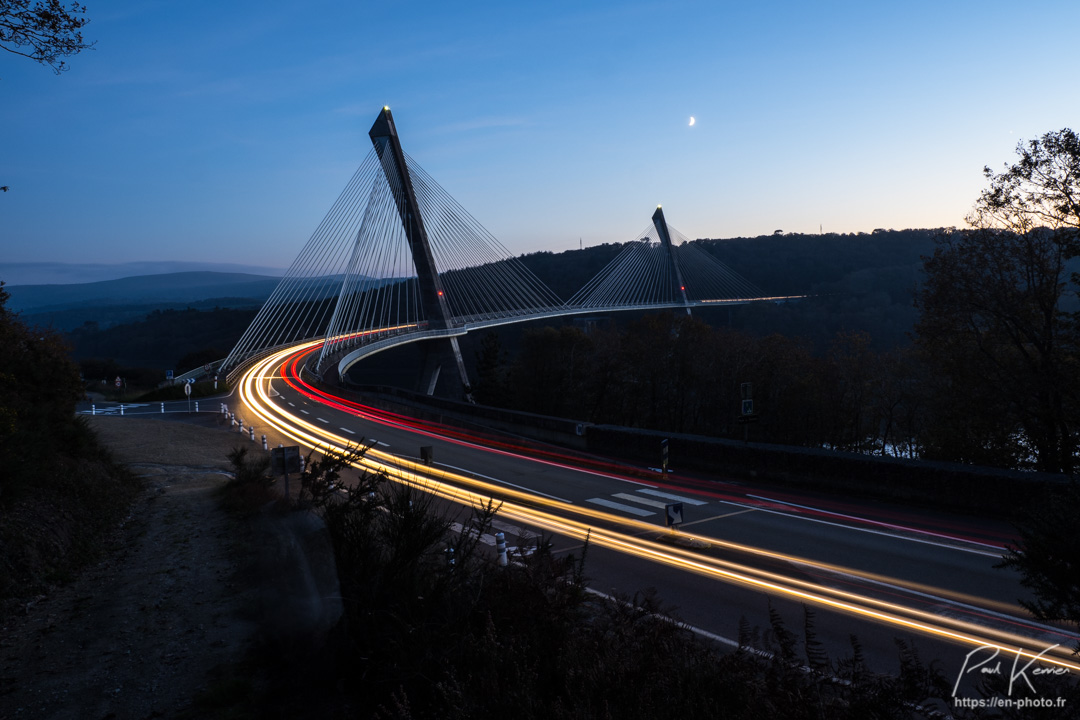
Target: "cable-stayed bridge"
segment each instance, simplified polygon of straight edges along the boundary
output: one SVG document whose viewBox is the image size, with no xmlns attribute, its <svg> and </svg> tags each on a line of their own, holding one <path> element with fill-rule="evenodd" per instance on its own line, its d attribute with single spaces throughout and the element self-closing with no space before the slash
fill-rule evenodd
<svg viewBox="0 0 1080 720">
<path fill-rule="evenodd" d="M 744 303 L 763 298 L 760 291 L 668 225 L 659 206 L 650 223 L 615 259 L 566 302 L 559 298 L 402 150 L 389 107 L 383 109 L 369 133 L 373 147 L 223 365 L 231 375 L 252 360 L 280 348 L 303 341 L 323 339 L 321 350 L 313 355 L 308 370 L 333 383 L 359 358 L 398 344 L 433 338 L 440 340 L 425 361 L 425 381 L 429 394 L 434 392 L 442 367 L 458 367 L 453 381 L 467 397 L 469 384 L 457 338 L 473 330 L 508 323 L 585 313 L 672 308 Z"/>
</svg>

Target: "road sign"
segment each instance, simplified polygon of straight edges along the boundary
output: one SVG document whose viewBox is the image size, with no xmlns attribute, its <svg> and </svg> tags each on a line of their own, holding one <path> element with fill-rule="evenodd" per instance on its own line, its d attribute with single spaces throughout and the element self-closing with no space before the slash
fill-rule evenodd
<svg viewBox="0 0 1080 720">
<path fill-rule="evenodd" d="M 753 414 L 754 410 L 754 404 L 752 399 L 743 399 L 741 402 L 741 414 L 744 416 L 748 416 Z"/>
<path fill-rule="evenodd" d="M 166 379 L 169 380 L 173 380 L 174 378 L 174 371 L 170 369 L 171 370 L 166 370 Z"/>
<path fill-rule="evenodd" d="M 184 391 L 186 396 L 190 397 L 192 392 L 190 383 L 185 383 L 184 386 Z"/>
<path fill-rule="evenodd" d="M 669 528 L 683 523 L 683 503 L 679 502 L 665 505 L 665 512 L 666 524 Z"/>
<path fill-rule="evenodd" d="M 271 448 L 272 473 L 275 475 L 285 474 L 290 472 L 296 473 L 301 471 L 300 456 L 300 450 L 299 446 L 290 446 L 286 447 Z"/>
<path fill-rule="evenodd" d="M 118 375 L 115 379 L 114 384 L 116 388 L 120 388 L 122 385 L 122 380 Z"/>
</svg>

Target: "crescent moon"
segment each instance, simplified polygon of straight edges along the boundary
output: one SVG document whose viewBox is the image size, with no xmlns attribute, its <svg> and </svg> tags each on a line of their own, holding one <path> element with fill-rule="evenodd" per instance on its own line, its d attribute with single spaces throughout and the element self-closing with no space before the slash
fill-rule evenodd
<svg viewBox="0 0 1080 720">
<path fill-rule="evenodd" d="M 693 126 L 695 123 L 696 122 L 694 117 L 692 116 L 691 115 L 689 122 L 689 126 Z"/>
</svg>

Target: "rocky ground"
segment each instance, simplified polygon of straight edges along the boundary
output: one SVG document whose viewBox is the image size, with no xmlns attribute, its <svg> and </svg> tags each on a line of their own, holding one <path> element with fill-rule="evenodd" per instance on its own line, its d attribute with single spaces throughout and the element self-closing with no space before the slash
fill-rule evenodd
<svg viewBox="0 0 1080 720">
<path fill-rule="evenodd" d="M 241 441 L 222 429 L 131 417 L 95 417 L 93 425 L 118 459 L 143 478 L 146 486 L 125 523 L 114 534 L 103 557 L 71 583 L 36 598 L 5 619 L 0 634 L 0 718 L 117 718 L 198 717 L 200 700 L 235 684 L 232 670 L 250 648 L 255 637 L 257 597 L 244 577 L 253 540 L 249 523 L 221 509 L 215 491 L 228 480 L 226 454 Z"/>
</svg>

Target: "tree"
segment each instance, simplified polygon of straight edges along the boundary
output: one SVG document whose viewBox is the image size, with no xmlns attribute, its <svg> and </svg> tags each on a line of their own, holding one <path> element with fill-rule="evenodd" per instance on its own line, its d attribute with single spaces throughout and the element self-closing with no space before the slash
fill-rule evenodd
<svg viewBox="0 0 1080 720">
<path fill-rule="evenodd" d="M 51 468 L 58 453 L 58 433 L 62 434 L 72 425 L 76 403 L 84 394 L 78 369 L 68 356 L 68 349 L 59 336 L 46 329 L 29 327 L 4 306 L 9 296 L 0 280 L 0 455 L 7 464 L 0 478 L 0 499 L 7 503 L 24 488 L 39 481 L 43 468 Z"/>
<path fill-rule="evenodd" d="M 971 230 L 942 232 L 932 257 L 923 259 L 926 278 L 916 297 L 922 315 L 916 325 L 918 345 L 942 388 L 927 445 L 928 455 L 946 459 L 1012 466 L 1025 464 L 1025 457 L 1033 456 L 1037 470 L 1071 473 L 1077 459 L 1078 343 L 1076 317 L 1061 307 L 1069 282 L 1066 262 L 1080 251 L 1080 143 L 1068 128 L 1016 147 L 1020 160 L 999 174 L 985 168 L 991 188 L 984 190 L 968 220 Z"/>
<path fill-rule="evenodd" d="M 84 15 L 87 7 L 74 3 L 67 9 L 58 0 L 0 0 L 0 48 L 14 54 L 29 58 L 41 64 L 50 66 L 57 75 L 69 68 L 62 58 L 72 56 L 93 46 L 93 42 L 85 42 L 80 30 L 90 21 Z"/>
<path fill-rule="evenodd" d="M 1027 515 L 1026 520 L 1019 525 L 1020 541 L 1016 546 L 1010 545 L 998 568 L 1011 568 L 1022 574 L 1021 584 L 1035 593 L 1036 600 L 1019 600 L 1039 620 L 1051 622 L 1066 622 L 1080 629 L 1080 584 L 1076 581 L 1080 573 L 1080 521 L 1075 510 L 1080 502 L 1080 485 L 1073 481 L 1067 486 L 1051 490 Z"/>
</svg>

